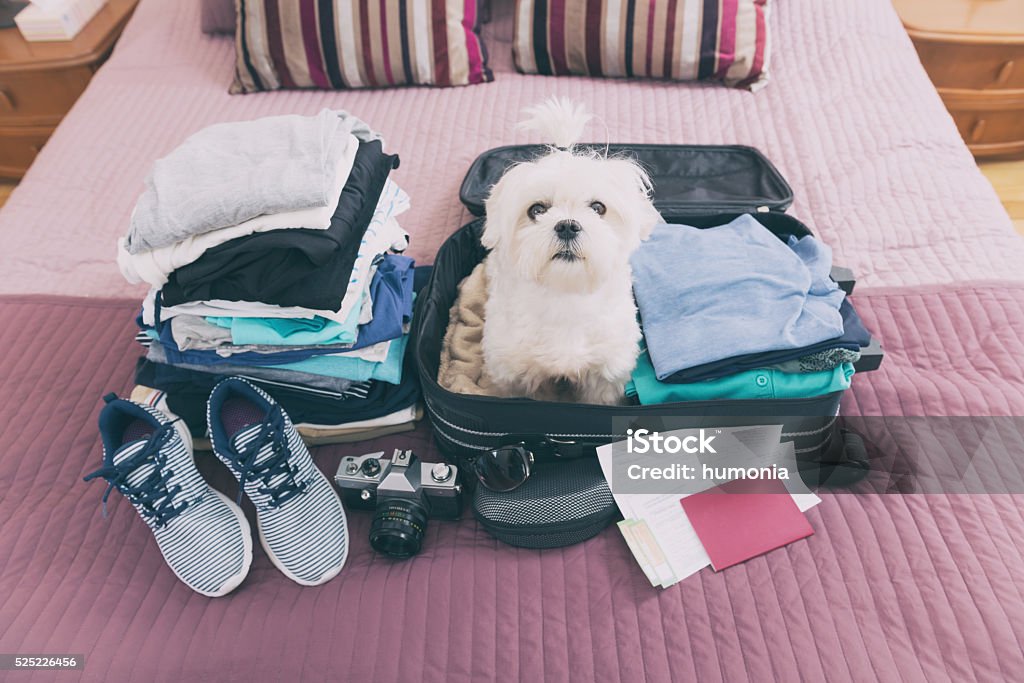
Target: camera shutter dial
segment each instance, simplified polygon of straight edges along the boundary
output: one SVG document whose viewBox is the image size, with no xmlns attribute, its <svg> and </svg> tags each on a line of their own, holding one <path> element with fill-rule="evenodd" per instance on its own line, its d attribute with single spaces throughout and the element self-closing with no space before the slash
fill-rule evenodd
<svg viewBox="0 0 1024 683">
<path fill-rule="evenodd" d="M 446 463 L 436 463 L 431 470 L 431 476 L 434 481 L 440 483 L 449 480 L 452 475 L 452 468 Z"/>
<path fill-rule="evenodd" d="M 381 466 L 379 460 L 375 458 L 368 458 L 363 463 L 361 469 L 364 476 L 371 477 L 377 476 L 381 470 Z"/>
</svg>

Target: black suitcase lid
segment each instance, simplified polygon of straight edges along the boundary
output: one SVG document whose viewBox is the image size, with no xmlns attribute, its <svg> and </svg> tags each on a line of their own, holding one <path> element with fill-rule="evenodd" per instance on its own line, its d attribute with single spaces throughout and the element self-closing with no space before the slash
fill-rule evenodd
<svg viewBox="0 0 1024 683">
<path fill-rule="evenodd" d="M 740 145 L 586 144 L 582 147 L 635 158 L 649 172 L 654 187 L 653 200 L 656 207 L 665 219 L 669 221 L 704 213 L 742 213 L 764 211 L 785 211 L 793 201 L 792 189 L 772 163 L 756 148 Z M 491 149 L 478 156 L 469 169 L 460 189 L 460 199 L 473 215 L 484 216 L 484 203 L 491 188 L 512 164 L 533 159 L 544 154 L 549 147 L 542 145 L 512 145 Z"/>
</svg>

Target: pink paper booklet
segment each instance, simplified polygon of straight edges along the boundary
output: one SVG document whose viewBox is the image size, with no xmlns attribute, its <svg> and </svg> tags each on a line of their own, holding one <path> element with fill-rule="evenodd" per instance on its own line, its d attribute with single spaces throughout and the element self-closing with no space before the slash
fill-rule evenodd
<svg viewBox="0 0 1024 683">
<path fill-rule="evenodd" d="M 718 571 L 813 534 L 813 529 L 782 482 L 778 480 L 740 480 L 731 481 L 709 490 L 682 498 L 681 505 L 710 558 L 713 568 Z"/>
</svg>

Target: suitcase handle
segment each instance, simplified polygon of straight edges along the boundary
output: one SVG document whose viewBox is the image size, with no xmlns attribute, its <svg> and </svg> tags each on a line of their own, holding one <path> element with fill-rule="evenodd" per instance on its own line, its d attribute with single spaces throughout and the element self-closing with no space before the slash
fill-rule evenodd
<svg viewBox="0 0 1024 683">
<path fill-rule="evenodd" d="M 877 370 L 880 366 L 884 357 L 884 351 L 878 339 L 873 337 L 868 346 L 861 349 L 861 358 L 854 364 L 854 368 L 857 373 L 869 372 Z"/>
<path fill-rule="evenodd" d="M 857 373 L 876 371 L 880 366 L 884 357 L 884 351 L 877 338 L 872 338 L 868 346 L 861 349 L 861 358 L 853 365 Z M 856 278 L 852 270 L 848 268 L 834 265 L 831 269 L 830 276 L 844 292 L 848 297 L 853 293 L 856 282 Z"/>
<path fill-rule="evenodd" d="M 837 283 L 847 296 L 852 295 L 856 282 L 856 277 L 851 269 L 840 266 L 833 265 L 830 272 L 831 279 Z"/>
</svg>

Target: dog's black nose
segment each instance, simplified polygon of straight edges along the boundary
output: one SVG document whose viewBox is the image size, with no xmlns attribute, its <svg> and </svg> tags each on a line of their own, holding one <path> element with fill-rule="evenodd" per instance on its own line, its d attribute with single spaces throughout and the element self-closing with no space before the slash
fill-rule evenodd
<svg viewBox="0 0 1024 683">
<path fill-rule="evenodd" d="M 563 220 L 565 221 L 560 221 L 553 227 L 559 239 L 567 242 L 575 239 L 578 234 L 582 229 L 581 224 L 574 220 Z"/>
</svg>

